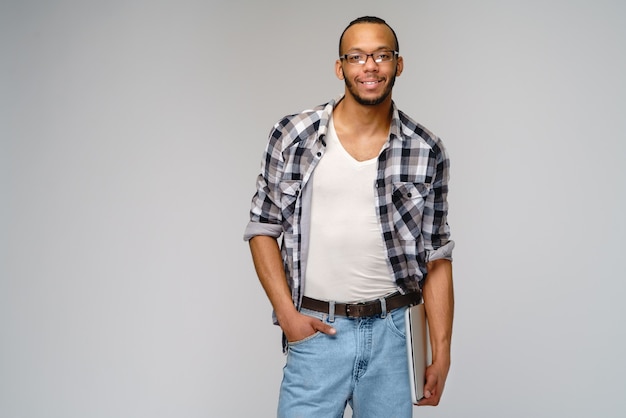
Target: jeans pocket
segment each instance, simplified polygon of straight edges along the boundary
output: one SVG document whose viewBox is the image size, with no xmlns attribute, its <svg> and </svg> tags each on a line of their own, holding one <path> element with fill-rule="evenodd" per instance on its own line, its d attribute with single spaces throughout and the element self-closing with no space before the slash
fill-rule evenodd
<svg viewBox="0 0 626 418">
<path fill-rule="evenodd" d="M 386 318 L 386 323 L 389 329 L 396 335 L 403 339 L 406 338 L 406 334 L 405 317 L 406 307 L 396 309 L 389 313 Z"/>
<path fill-rule="evenodd" d="M 327 314 L 311 310 L 304 308 L 302 308 L 300 312 L 301 314 L 309 316 L 320 320 L 321 321 L 325 321 Z M 322 333 L 320 331 L 316 331 L 316 332 L 302 339 L 294 341 L 287 341 L 288 346 L 292 346 L 301 344 L 313 339 Z"/>
<path fill-rule="evenodd" d="M 317 331 L 311 335 L 299 340 L 293 341 L 288 341 L 287 344 L 289 348 L 294 347 L 303 344 L 316 338 L 317 337 L 322 334 L 320 331 Z"/>
</svg>

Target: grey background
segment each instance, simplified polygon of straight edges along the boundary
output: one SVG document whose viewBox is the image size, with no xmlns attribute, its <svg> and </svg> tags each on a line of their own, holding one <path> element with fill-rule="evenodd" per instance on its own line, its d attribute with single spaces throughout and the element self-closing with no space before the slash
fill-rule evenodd
<svg viewBox="0 0 626 418">
<path fill-rule="evenodd" d="M 406 66 L 393 94 L 398 106 L 445 139 L 452 161 L 450 224 L 457 244 L 454 267 L 457 303 L 451 372 L 441 406 L 416 410 L 415 417 L 622 417 L 626 412 L 626 375 L 625 278 L 620 265 L 626 228 L 624 218 L 626 106 L 625 3 L 618 1 L 326 1 L 309 2 L 201 1 L 1 1 L 0 12 L 0 417 L 272 417 L 283 363 L 279 329 L 271 325 L 269 305 L 254 274 L 247 246 L 241 238 L 267 133 L 276 119 L 329 100 L 343 91 L 333 72 L 338 36 L 349 20 L 364 14 L 381 15 L 397 30 Z"/>
</svg>

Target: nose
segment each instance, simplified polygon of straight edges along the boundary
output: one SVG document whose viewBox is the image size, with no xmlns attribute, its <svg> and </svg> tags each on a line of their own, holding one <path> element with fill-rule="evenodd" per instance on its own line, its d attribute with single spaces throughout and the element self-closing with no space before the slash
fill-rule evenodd
<svg viewBox="0 0 626 418">
<path fill-rule="evenodd" d="M 378 64 L 375 62 L 374 58 L 374 54 L 367 54 L 365 63 L 362 65 L 366 68 L 372 68 L 376 69 L 378 68 Z M 371 57 L 371 61 L 370 59 Z"/>
</svg>

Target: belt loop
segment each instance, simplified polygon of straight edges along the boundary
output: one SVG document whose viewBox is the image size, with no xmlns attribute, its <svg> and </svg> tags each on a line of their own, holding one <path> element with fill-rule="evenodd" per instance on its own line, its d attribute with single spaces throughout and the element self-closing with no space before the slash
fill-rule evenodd
<svg viewBox="0 0 626 418">
<path fill-rule="evenodd" d="M 387 314 L 386 303 L 386 299 L 383 297 L 378 300 L 380 300 L 381 308 L 381 313 L 380 317 L 384 319 L 384 317 L 385 319 Z"/>
<path fill-rule="evenodd" d="M 329 323 L 333 323 L 335 320 L 335 301 L 329 301 L 329 310 L 328 315 L 329 313 L 328 321 Z"/>
</svg>

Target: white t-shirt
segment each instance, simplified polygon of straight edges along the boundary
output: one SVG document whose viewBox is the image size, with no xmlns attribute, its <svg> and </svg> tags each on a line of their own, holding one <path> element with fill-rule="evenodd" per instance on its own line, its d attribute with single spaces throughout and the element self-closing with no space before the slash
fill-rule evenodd
<svg viewBox="0 0 626 418">
<path fill-rule="evenodd" d="M 304 294 L 315 299 L 343 302 L 352 302 L 373 299 L 392 293 L 397 290 L 389 268 L 381 230 L 375 207 L 375 184 L 377 165 L 377 158 L 365 161 L 357 161 L 343 147 L 338 138 L 331 118 L 326 140 L 327 144 L 325 154 L 315 169 L 312 186 L 311 231 Z"/>
</svg>

